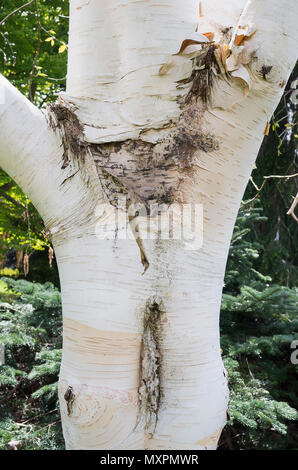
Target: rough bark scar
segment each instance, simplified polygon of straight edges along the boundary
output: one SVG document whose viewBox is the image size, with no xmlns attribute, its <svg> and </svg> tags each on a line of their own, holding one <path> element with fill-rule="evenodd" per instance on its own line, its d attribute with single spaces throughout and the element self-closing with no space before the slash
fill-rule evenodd
<svg viewBox="0 0 298 470">
<path fill-rule="evenodd" d="M 260 73 L 265 81 L 266 79 L 267 81 L 267 75 L 269 75 L 273 67 L 274 66 L 263 65 L 261 68 Z"/>
<path fill-rule="evenodd" d="M 153 437 L 156 428 L 161 395 L 160 389 L 161 361 L 160 343 L 161 341 L 161 322 L 164 312 L 162 303 L 159 299 L 153 298 L 148 301 L 145 308 L 144 317 L 141 357 L 141 367 L 140 380 L 139 397 L 141 418 L 145 424 L 145 430 L 148 434 L 149 438 Z"/>
<path fill-rule="evenodd" d="M 67 412 L 68 416 L 70 416 L 72 412 L 73 404 L 75 399 L 75 395 L 73 392 L 73 388 L 70 386 L 69 386 L 66 391 L 64 395 L 64 398 L 66 402 L 67 406 Z"/>
<path fill-rule="evenodd" d="M 63 180 L 63 184 L 80 171 L 84 171 L 84 160 L 87 154 L 91 155 L 95 164 L 100 185 L 107 202 L 117 207 L 122 196 L 126 196 L 128 205 L 139 203 L 145 206 L 148 216 L 150 216 L 150 207 L 156 205 L 168 207 L 173 203 L 187 203 L 183 195 L 182 186 L 185 181 L 188 185 L 195 172 L 194 160 L 199 152 L 211 152 L 219 149 L 219 141 L 203 125 L 203 116 L 207 108 L 207 104 L 211 91 L 214 77 L 221 73 L 216 56 L 216 45 L 209 43 L 193 61 L 193 72 L 188 80 L 178 82 L 176 87 L 184 90 L 183 96 L 178 100 L 181 111 L 178 123 L 169 123 L 165 137 L 154 143 L 146 141 L 145 136 L 136 140 L 130 140 L 100 144 L 93 144 L 85 141 L 83 126 L 75 113 L 76 107 L 62 100 L 48 106 L 49 126 L 59 132 L 62 140 L 63 152 L 62 169 L 66 169 L 73 161 L 77 163 L 72 174 Z M 145 252 L 143 243 L 138 233 L 138 228 L 135 223 L 133 232 L 140 251 L 141 261 L 144 267 L 144 273 L 149 268 L 149 262 Z M 129 220 L 130 224 L 134 222 L 134 215 Z"/>
<path fill-rule="evenodd" d="M 221 73 L 217 56 L 217 46 L 211 43 L 203 46 L 202 50 L 193 60 L 193 71 L 189 78 L 176 83 L 178 89 L 189 89 L 188 93 L 182 93 L 179 103 L 181 110 L 180 118 L 177 124 L 169 123 L 167 135 L 154 144 L 143 138 L 103 144 L 94 144 L 85 142 L 83 126 L 75 114 L 75 106 L 61 100 L 48 106 L 49 125 L 54 129 L 60 131 L 64 151 L 62 169 L 66 168 L 73 158 L 84 162 L 84 156 L 88 151 L 92 156 L 97 168 L 99 178 L 109 202 L 116 204 L 117 195 L 125 190 L 136 200 L 146 205 L 152 202 L 169 205 L 173 202 L 177 202 L 181 180 L 191 177 L 195 155 L 199 152 L 211 152 L 219 148 L 219 140 L 204 128 L 202 118 L 206 110 L 211 91 L 214 78 Z"/>
<path fill-rule="evenodd" d="M 88 145 L 84 140 L 83 127 L 75 113 L 73 107 L 62 102 L 50 103 L 47 108 L 49 120 L 49 124 L 51 128 L 60 130 L 63 148 L 63 157 L 62 169 L 65 169 L 71 161 L 72 157 L 80 157 L 83 161 Z"/>
<path fill-rule="evenodd" d="M 215 77 L 220 76 L 224 71 L 219 65 L 219 54 L 217 45 L 213 44 L 204 45 L 202 50 L 193 60 L 193 71 L 188 79 L 177 82 L 177 88 L 184 91 L 179 101 L 181 113 L 177 124 L 169 124 L 167 136 L 155 143 L 146 141 L 146 130 L 139 140 L 127 140 L 122 142 L 101 144 L 91 144 L 91 150 L 99 175 L 102 175 L 102 170 L 117 178 L 126 189 L 139 201 L 148 207 L 150 203 L 165 204 L 169 205 L 174 202 L 187 202 L 179 199 L 179 193 L 182 181 L 191 178 L 194 168 L 194 160 L 198 152 L 211 152 L 219 149 L 219 141 L 203 125 L 203 116 L 207 108 Z M 188 89 L 187 94 L 184 88 Z"/>
</svg>

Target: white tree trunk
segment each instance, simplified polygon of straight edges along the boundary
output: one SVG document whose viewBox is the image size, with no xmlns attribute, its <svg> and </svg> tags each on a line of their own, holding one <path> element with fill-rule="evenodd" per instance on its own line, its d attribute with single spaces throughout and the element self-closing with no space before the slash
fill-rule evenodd
<svg viewBox="0 0 298 470">
<path fill-rule="evenodd" d="M 220 354 L 219 331 L 219 310 L 227 254 L 237 212 L 268 122 L 281 96 L 296 59 L 298 7 L 295 0 L 232 0 L 224 3 L 217 0 L 198 2 L 194 0 L 135 1 L 127 0 L 71 0 L 70 5 L 70 35 L 67 91 L 45 116 L 28 102 L 3 77 L 0 82 L 5 92 L 4 104 L 0 105 L 0 163 L 28 194 L 43 218 L 54 245 L 62 287 L 64 327 L 63 355 L 59 389 L 64 435 L 68 449 L 215 449 L 226 418 L 228 397 L 227 382 Z M 203 247 L 191 251 L 182 240 L 147 240 L 142 231 L 140 238 L 122 239 L 113 222 L 114 197 L 124 192 L 130 205 L 150 202 L 181 205 L 202 204 L 204 214 Z M 108 223 L 113 236 L 104 240 L 102 228 Z M 208 43 L 205 34 L 214 41 Z"/>
</svg>

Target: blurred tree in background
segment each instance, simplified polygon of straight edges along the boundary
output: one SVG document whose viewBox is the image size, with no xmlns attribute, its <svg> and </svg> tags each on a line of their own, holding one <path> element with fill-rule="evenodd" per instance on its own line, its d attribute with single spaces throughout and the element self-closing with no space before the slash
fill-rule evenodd
<svg viewBox="0 0 298 470">
<path fill-rule="evenodd" d="M 297 315 L 298 295 L 297 287 L 288 288 L 282 285 L 258 270 L 260 255 L 265 249 L 265 244 L 253 236 L 256 226 L 267 223 L 258 200 L 252 206 L 244 206 L 240 209 L 231 244 L 226 273 L 224 290 L 221 309 L 221 343 L 223 351 L 224 362 L 228 373 L 230 390 L 229 420 L 221 438 L 221 449 L 294 449 L 297 445 L 297 429 L 298 407 L 297 378 L 298 366 L 291 363 L 291 343 L 298 338 L 298 319 Z"/>
<path fill-rule="evenodd" d="M 275 178 L 263 179 L 265 175 L 296 175 L 298 170 L 298 131 L 297 127 L 298 95 L 298 63 L 289 80 L 283 97 L 271 121 L 271 131 L 265 138 L 258 157 L 256 167 L 252 174 L 253 181 L 259 188 L 264 185 L 259 194 L 251 182 L 248 186 L 244 199 L 253 198 L 257 193 L 266 219 L 255 225 L 252 234 L 255 240 L 261 240 L 264 247 L 261 256 L 257 265 L 261 271 L 271 276 L 273 280 L 289 286 L 297 284 L 298 272 L 297 262 L 298 252 L 298 225 L 295 220 L 286 214 L 292 202 L 292 198 L 298 193 L 298 178 Z"/>
</svg>

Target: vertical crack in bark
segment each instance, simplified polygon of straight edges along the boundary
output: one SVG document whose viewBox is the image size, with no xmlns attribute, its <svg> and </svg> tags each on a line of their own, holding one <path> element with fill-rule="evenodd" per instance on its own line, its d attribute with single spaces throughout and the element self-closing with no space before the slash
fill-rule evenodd
<svg viewBox="0 0 298 470">
<path fill-rule="evenodd" d="M 145 429 L 149 437 L 153 437 L 156 428 L 161 395 L 160 392 L 160 379 L 161 357 L 160 347 L 161 337 L 161 322 L 164 312 L 162 302 L 155 298 L 147 301 L 144 316 L 144 327 L 142 340 L 141 361 L 141 381 L 139 391 L 140 409 L 141 417 L 145 424 Z"/>
</svg>

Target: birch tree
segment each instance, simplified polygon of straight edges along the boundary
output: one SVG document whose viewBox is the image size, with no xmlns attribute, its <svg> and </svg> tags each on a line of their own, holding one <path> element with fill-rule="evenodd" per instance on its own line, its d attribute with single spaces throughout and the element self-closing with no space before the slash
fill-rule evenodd
<svg viewBox="0 0 298 470">
<path fill-rule="evenodd" d="M 215 449 L 226 420 L 228 397 L 227 378 L 220 355 L 219 312 L 226 260 L 236 215 L 260 146 L 296 60 L 298 6 L 296 0 L 202 0 L 142 0 L 70 0 L 70 19 L 67 88 L 45 111 L 39 110 L 1 76 L 0 81 L 0 165 L 23 189 L 41 214 L 55 250 L 61 282 L 64 320 L 63 355 L 59 384 L 59 393 L 64 436 L 68 449 Z M 168 237 L 162 236 L 162 214 L 177 228 L 191 225 L 194 207 L 203 209 L 203 243 L 192 245 L 170 231 Z M 194 240 L 201 240 L 202 224 L 194 224 Z M 150 222 L 150 234 L 144 224 Z"/>
</svg>

